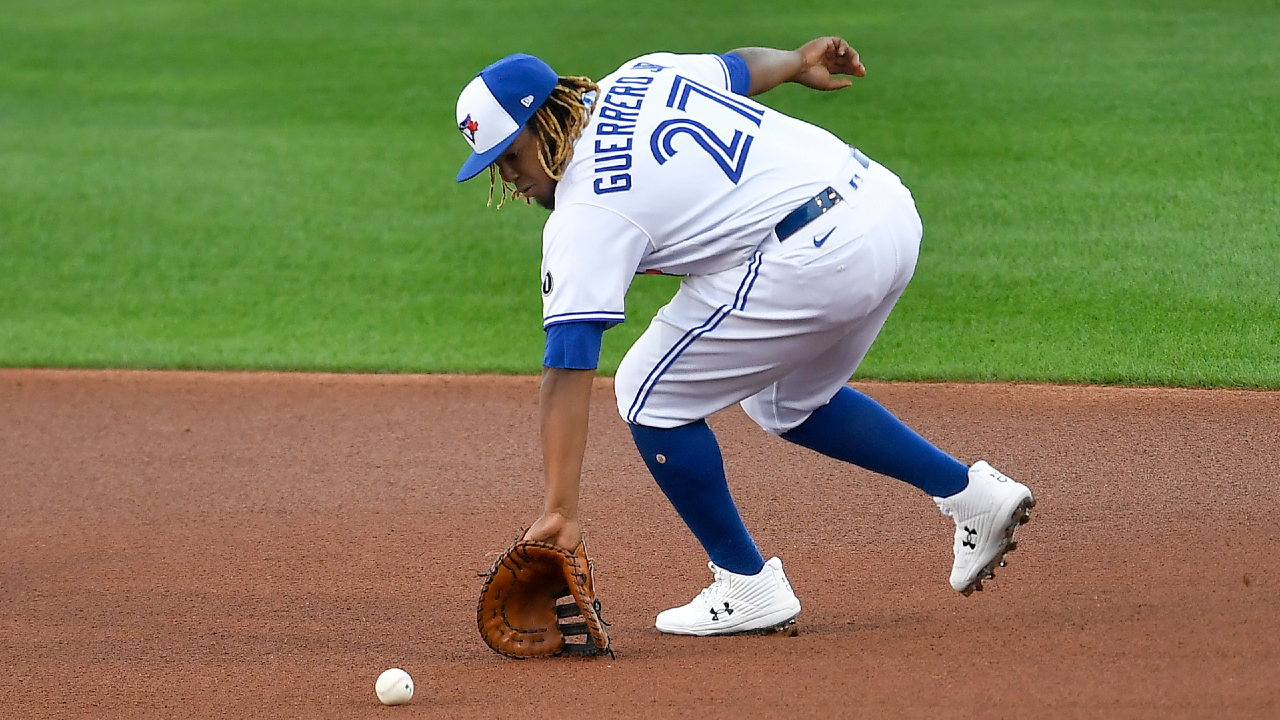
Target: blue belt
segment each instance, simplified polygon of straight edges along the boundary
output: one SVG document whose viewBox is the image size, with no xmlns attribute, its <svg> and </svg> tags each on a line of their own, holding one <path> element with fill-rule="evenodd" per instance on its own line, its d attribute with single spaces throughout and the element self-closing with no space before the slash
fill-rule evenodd
<svg viewBox="0 0 1280 720">
<path fill-rule="evenodd" d="M 780 242 L 785 240 L 809 223 L 828 211 L 843 199 L 833 187 L 829 186 L 783 218 L 776 226 L 775 231 Z"/>
<path fill-rule="evenodd" d="M 821 192 L 787 215 L 775 226 L 775 231 L 780 242 L 784 241 L 813 220 L 819 217 L 844 199 L 834 188 L 829 186 Z M 865 169 L 869 168 L 870 159 L 855 147 L 850 146 L 852 157 Z M 857 191 L 858 185 L 851 181 L 852 188 Z"/>
</svg>

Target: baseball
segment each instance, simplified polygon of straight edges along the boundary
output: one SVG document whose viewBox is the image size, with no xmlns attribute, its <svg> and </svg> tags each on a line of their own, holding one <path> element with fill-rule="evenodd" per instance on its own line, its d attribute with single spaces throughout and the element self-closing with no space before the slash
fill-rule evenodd
<svg viewBox="0 0 1280 720">
<path fill-rule="evenodd" d="M 414 693 L 414 684 L 410 675 L 404 670 L 397 668 L 385 670 L 378 678 L 375 687 L 376 693 L 379 699 L 383 704 L 388 706 L 405 704 L 410 701 Z"/>
</svg>

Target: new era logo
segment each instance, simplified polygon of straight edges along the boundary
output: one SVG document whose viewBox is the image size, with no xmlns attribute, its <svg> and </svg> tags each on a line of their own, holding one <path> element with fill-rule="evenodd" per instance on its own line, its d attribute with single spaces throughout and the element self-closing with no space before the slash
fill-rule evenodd
<svg viewBox="0 0 1280 720">
<path fill-rule="evenodd" d="M 523 106 L 527 108 L 530 107 L 534 100 L 534 95 L 528 95 L 521 99 L 520 101 Z"/>
</svg>

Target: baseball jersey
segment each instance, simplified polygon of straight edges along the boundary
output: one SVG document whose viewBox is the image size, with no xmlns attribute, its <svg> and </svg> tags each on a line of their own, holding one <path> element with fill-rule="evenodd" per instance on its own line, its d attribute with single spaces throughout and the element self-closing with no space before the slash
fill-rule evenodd
<svg viewBox="0 0 1280 720">
<path fill-rule="evenodd" d="M 624 297 L 635 274 L 654 272 L 677 275 L 711 274 L 746 263 L 776 225 L 788 213 L 829 185 L 849 160 L 849 146 L 831 133 L 747 99 L 741 72 L 735 74 L 723 56 L 655 53 L 632 60 L 600 82 L 591 121 L 574 146 L 574 153 L 555 192 L 555 208 L 544 227 L 542 273 L 544 328 L 565 323 L 597 321 L 612 325 L 625 320 Z"/>
</svg>

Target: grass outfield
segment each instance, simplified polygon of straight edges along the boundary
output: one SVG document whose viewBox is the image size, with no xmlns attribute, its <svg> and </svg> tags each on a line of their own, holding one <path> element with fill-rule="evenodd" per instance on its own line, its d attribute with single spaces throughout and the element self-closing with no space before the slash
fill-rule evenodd
<svg viewBox="0 0 1280 720">
<path fill-rule="evenodd" d="M 271 3 L 8 0 L 0 17 L 0 366 L 255 368 L 378 371 L 536 372 L 541 358 L 539 263 L 542 211 L 522 206 L 486 211 L 483 179 L 459 186 L 451 180 L 466 151 L 452 119 L 457 92 L 480 68 L 509 51 L 534 52 L 565 74 L 602 76 L 630 57 L 658 49 L 721 52 L 743 44 L 792 47 L 818 34 L 840 33 L 862 52 L 870 75 L 851 90 L 828 95 L 785 86 L 762 100 L 832 130 L 898 172 L 916 195 L 927 232 L 917 276 L 858 375 L 890 379 L 997 379 L 1168 385 L 1280 387 L 1280 59 L 1280 3 L 1273 0 L 880 2 L 870 8 L 804 9 L 772 2 L 652 2 L 631 16 L 614 3 L 454 3 L 390 0 Z M 640 277 L 632 288 L 628 322 L 607 334 L 603 367 L 609 372 L 675 286 L 670 279 Z"/>
</svg>

